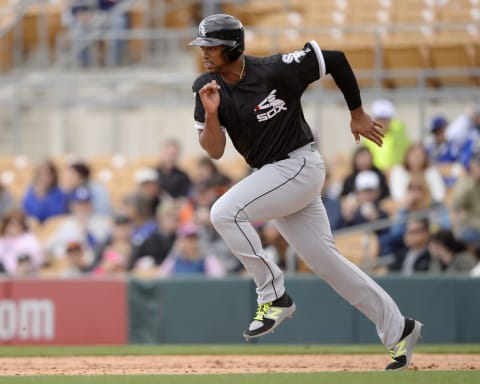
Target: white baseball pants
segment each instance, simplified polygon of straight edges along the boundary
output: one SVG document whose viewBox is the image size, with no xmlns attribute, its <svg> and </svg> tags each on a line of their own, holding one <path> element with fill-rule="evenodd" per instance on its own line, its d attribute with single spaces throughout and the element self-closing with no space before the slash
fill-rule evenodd
<svg viewBox="0 0 480 384">
<path fill-rule="evenodd" d="M 282 296 L 285 291 L 283 273 L 272 259 L 267 258 L 252 222 L 272 220 L 274 224 L 282 235 L 304 260 L 314 273 L 327 282 L 337 293 L 363 313 L 375 324 L 379 338 L 386 347 L 390 349 L 398 342 L 404 327 L 404 319 L 396 303 L 383 289 L 358 267 L 341 255 L 335 246 L 326 212 L 320 196 L 320 191 L 325 178 L 325 166 L 321 155 L 309 144 L 289 153 L 290 158 L 263 166 L 235 185 L 217 200 L 211 211 L 211 220 L 217 230 L 253 278 L 256 284 L 259 304 L 273 301 Z"/>
</svg>

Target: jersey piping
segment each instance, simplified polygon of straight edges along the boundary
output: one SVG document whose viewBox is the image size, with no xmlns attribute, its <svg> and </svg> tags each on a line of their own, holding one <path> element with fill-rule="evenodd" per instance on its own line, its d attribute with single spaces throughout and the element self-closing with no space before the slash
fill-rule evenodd
<svg viewBox="0 0 480 384">
<path fill-rule="evenodd" d="M 326 66 L 324 58 L 318 43 L 314 40 L 309 41 L 317 57 L 318 62 L 319 64 L 319 68 L 320 78 L 324 77 L 326 74 Z"/>
</svg>

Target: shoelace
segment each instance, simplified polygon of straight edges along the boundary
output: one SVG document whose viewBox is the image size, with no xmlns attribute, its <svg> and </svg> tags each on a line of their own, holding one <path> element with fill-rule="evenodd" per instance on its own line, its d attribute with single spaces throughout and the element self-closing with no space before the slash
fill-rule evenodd
<svg viewBox="0 0 480 384">
<path fill-rule="evenodd" d="M 258 305 L 255 317 L 254 316 L 254 320 L 263 321 L 264 317 L 267 313 L 272 303 L 264 303 L 266 304 L 262 304 Z"/>
<path fill-rule="evenodd" d="M 392 360 L 396 361 L 395 353 L 394 349 L 390 349 L 390 352 Z"/>
</svg>

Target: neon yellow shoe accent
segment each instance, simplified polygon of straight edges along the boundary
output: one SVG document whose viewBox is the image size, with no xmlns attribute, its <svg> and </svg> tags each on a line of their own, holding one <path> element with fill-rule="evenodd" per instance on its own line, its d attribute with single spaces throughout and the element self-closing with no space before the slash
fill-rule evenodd
<svg viewBox="0 0 480 384">
<path fill-rule="evenodd" d="M 278 320 L 279 319 L 279 315 L 282 313 L 283 309 L 276 307 L 271 307 L 267 317 L 274 320 Z"/>
<path fill-rule="evenodd" d="M 405 339 L 403 339 L 403 340 L 396 344 L 394 348 L 390 350 L 391 356 L 393 360 L 395 360 L 399 357 L 403 355 L 406 355 L 407 352 L 405 348 Z"/>
<path fill-rule="evenodd" d="M 265 316 L 268 312 L 272 303 L 273 302 L 268 302 L 270 303 L 260 304 L 258 305 L 255 317 L 254 316 L 254 320 L 263 321 L 263 320 Z"/>
</svg>

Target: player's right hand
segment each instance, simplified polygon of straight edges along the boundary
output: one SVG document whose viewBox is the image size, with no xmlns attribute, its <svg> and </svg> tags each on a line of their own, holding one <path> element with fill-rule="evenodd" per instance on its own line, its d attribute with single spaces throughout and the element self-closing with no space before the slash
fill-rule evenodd
<svg viewBox="0 0 480 384">
<path fill-rule="evenodd" d="M 219 91 L 220 87 L 214 79 L 200 88 L 199 95 L 206 113 L 216 113 L 220 104 L 220 96 Z"/>
</svg>

